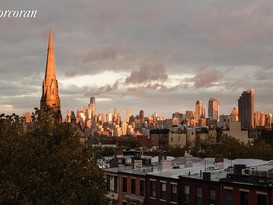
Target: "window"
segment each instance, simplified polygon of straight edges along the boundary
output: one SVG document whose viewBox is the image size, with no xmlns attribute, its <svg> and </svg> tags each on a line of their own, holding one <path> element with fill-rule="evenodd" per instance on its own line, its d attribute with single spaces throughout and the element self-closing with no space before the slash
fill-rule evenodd
<svg viewBox="0 0 273 205">
<path fill-rule="evenodd" d="M 131 179 L 131 194 L 135 194 L 136 192 L 136 179 Z"/>
<path fill-rule="evenodd" d="M 166 200 L 166 183 L 160 183 L 160 199 Z"/>
<path fill-rule="evenodd" d="M 173 137 L 171 137 L 171 142 L 173 142 Z"/>
<path fill-rule="evenodd" d="M 123 192 L 125 192 L 126 194 L 127 190 L 127 178 L 125 177 L 121 178 L 123 179 Z"/>
<path fill-rule="evenodd" d="M 118 191 L 118 177 L 116 176 L 114 176 L 114 192 L 117 193 Z"/>
<path fill-rule="evenodd" d="M 257 194 L 257 204 L 260 205 L 266 205 L 266 195 L 262 194 Z"/>
<path fill-rule="evenodd" d="M 209 204 L 212 205 L 216 204 L 216 190 L 214 189 L 210 189 L 209 192 Z"/>
<path fill-rule="evenodd" d="M 151 181 L 150 184 L 150 196 L 154 198 L 156 198 L 156 182 L 155 181 Z"/>
<path fill-rule="evenodd" d="M 178 201 L 177 198 L 178 198 L 177 193 L 177 185 L 176 184 L 172 184 L 171 187 L 171 201 L 173 202 L 177 202 Z"/>
<path fill-rule="evenodd" d="M 225 189 L 224 192 L 224 197 L 225 205 L 232 205 L 232 190 Z"/>
<path fill-rule="evenodd" d="M 240 194 L 240 205 L 248 205 L 249 200 L 248 199 L 248 194 L 250 193 L 243 191 L 241 191 Z"/>
<path fill-rule="evenodd" d="M 122 202 L 122 205 L 127 205 L 127 202 Z"/>
<path fill-rule="evenodd" d="M 107 190 L 110 191 L 110 175 L 106 175 L 106 180 Z"/>
<path fill-rule="evenodd" d="M 145 192 L 145 181 L 144 180 L 140 180 L 140 196 L 144 196 Z"/>
<path fill-rule="evenodd" d="M 197 187 L 196 192 L 196 204 L 198 205 L 202 205 L 202 187 Z"/>
<path fill-rule="evenodd" d="M 183 198 L 184 204 L 189 204 L 189 185 L 184 185 L 183 190 Z"/>
</svg>

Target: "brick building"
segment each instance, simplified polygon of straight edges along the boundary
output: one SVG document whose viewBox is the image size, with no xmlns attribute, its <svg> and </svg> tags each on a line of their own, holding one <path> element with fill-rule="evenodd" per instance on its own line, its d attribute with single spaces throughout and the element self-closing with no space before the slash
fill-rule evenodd
<svg viewBox="0 0 273 205">
<path fill-rule="evenodd" d="M 244 205 L 273 205 L 273 162 L 260 160 L 244 159 L 229 160 L 221 158 L 209 158 L 203 159 L 195 158 L 185 153 L 185 157 L 181 158 L 180 163 L 176 159 L 174 165 L 172 161 L 164 160 L 154 164 L 143 165 L 143 159 L 135 158 L 132 162 L 131 166 L 125 166 L 105 169 L 106 180 L 110 192 L 107 197 L 112 199 L 112 204 L 129 205 L 161 205 L 166 204 L 189 205 Z"/>
</svg>

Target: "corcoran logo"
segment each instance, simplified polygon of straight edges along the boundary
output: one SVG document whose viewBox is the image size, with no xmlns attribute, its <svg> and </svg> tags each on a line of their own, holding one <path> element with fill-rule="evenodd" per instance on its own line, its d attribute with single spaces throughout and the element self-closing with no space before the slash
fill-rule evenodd
<svg viewBox="0 0 273 205">
<path fill-rule="evenodd" d="M 36 10 L 0 10 L 0 18 L 35 18 L 37 15 L 38 11 Z"/>
</svg>

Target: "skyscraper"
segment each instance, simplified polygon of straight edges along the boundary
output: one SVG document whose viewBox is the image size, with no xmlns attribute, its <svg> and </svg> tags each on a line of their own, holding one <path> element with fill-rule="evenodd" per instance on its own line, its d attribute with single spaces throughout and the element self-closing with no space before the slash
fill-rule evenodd
<svg viewBox="0 0 273 205">
<path fill-rule="evenodd" d="M 42 94 L 40 102 L 40 108 L 43 109 L 51 108 L 56 112 L 60 112 L 60 100 L 58 92 L 58 83 L 56 77 L 55 62 L 54 58 L 53 39 L 53 35 L 51 30 L 50 29 L 49 37 L 46 66 L 45 77 L 43 81 L 42 90 Z"/>
<path fill-rule="evenodd" d="M 238 111 L 239 121 L 241 121 L 242 130 L 243 129 L 250 129 L 254 128 L 254 89 L 250 89 L 248 90 L 243 92 L 239 99 L 238 100 Z"/>
<path fill-rule="evenodd" d="M 255 127 L 259 126 L 260 127 L 265 126 L 265 113 L 263 112 L 258 111 L 254 113 L 254 115 Z"/>
<path fill-rule="evenodd" d="M 143 123 L 144 121 L 144 110 L 140 110 L 139 114 L 140 116 L 140 122 Z"/>
<path fill-rule="evenodd" d="M 197 100 L 196 102 L 195 111 L 196 119 L 199 120 L 197 119 L 201 119 L 205 118 L 205 109 L 203 105 L 201 100 Z"/>
<path fill-rule="evenodd" d="M 88 119 L 91 119 L 93 116 L 94 118 L 94 116 L 96 112 L 96 110 L 95 97 L 91 97 L 90 100 L 90 104 L 88 106 L 88 112 L 87 110 L 88 114 Z"/>
<path fill-rule="evenodd" d="M 208 117 L 213 120 L 217 120 L 218 122 L 219 118 L 219 100 L 215 98 L 210 98 L 208 102 Z"/>
<path fill-rule="evenodd" d="M 131 113 L 131 109 L 130 108 L 126 108 L 126 121 L 128 124 Z"/>
</svg>

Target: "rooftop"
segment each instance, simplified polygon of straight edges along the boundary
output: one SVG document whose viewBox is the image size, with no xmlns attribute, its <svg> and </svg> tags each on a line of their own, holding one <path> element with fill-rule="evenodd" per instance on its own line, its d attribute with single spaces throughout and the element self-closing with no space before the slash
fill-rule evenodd
<svg viewBox="0 0 273 205">
<path fill-rule="evenodd" d="M 163 171 L 161 165 L 148 166 L 144 166 L 142 169 L 134 170 L 132 166 L 123 166 L 111 168 L 104 169 L 105 171 L 115 173 L 120 173 L 118 172 L 133 174 L 142 175 L 146 175 L 157 177 L 172 178 L 177 179 L 181 176 L 185 176 L 200 179 L 203 177 L 200 173 L 207 172 L 211 172 L 211 181 L 218 181 L 223 178 L 224 178 L 229 174 L 233 174 L 233 165 L 246 165 L 246 168 L 257 171 L 262 171 L 273 172 L 273 161 L 266 161 L 258 159 L 234 159 L 236 160 L 223 159 L 223 162 L 215 163 L 215 158 L 207 158 L 203 159 L 192 157 L 192 167 L 185 167 L 186 161 L 185 157 L 181 157 L 171 160 L 172 166 L 176 165 L 176 169 L 170 167 Z"/>
</svg>

